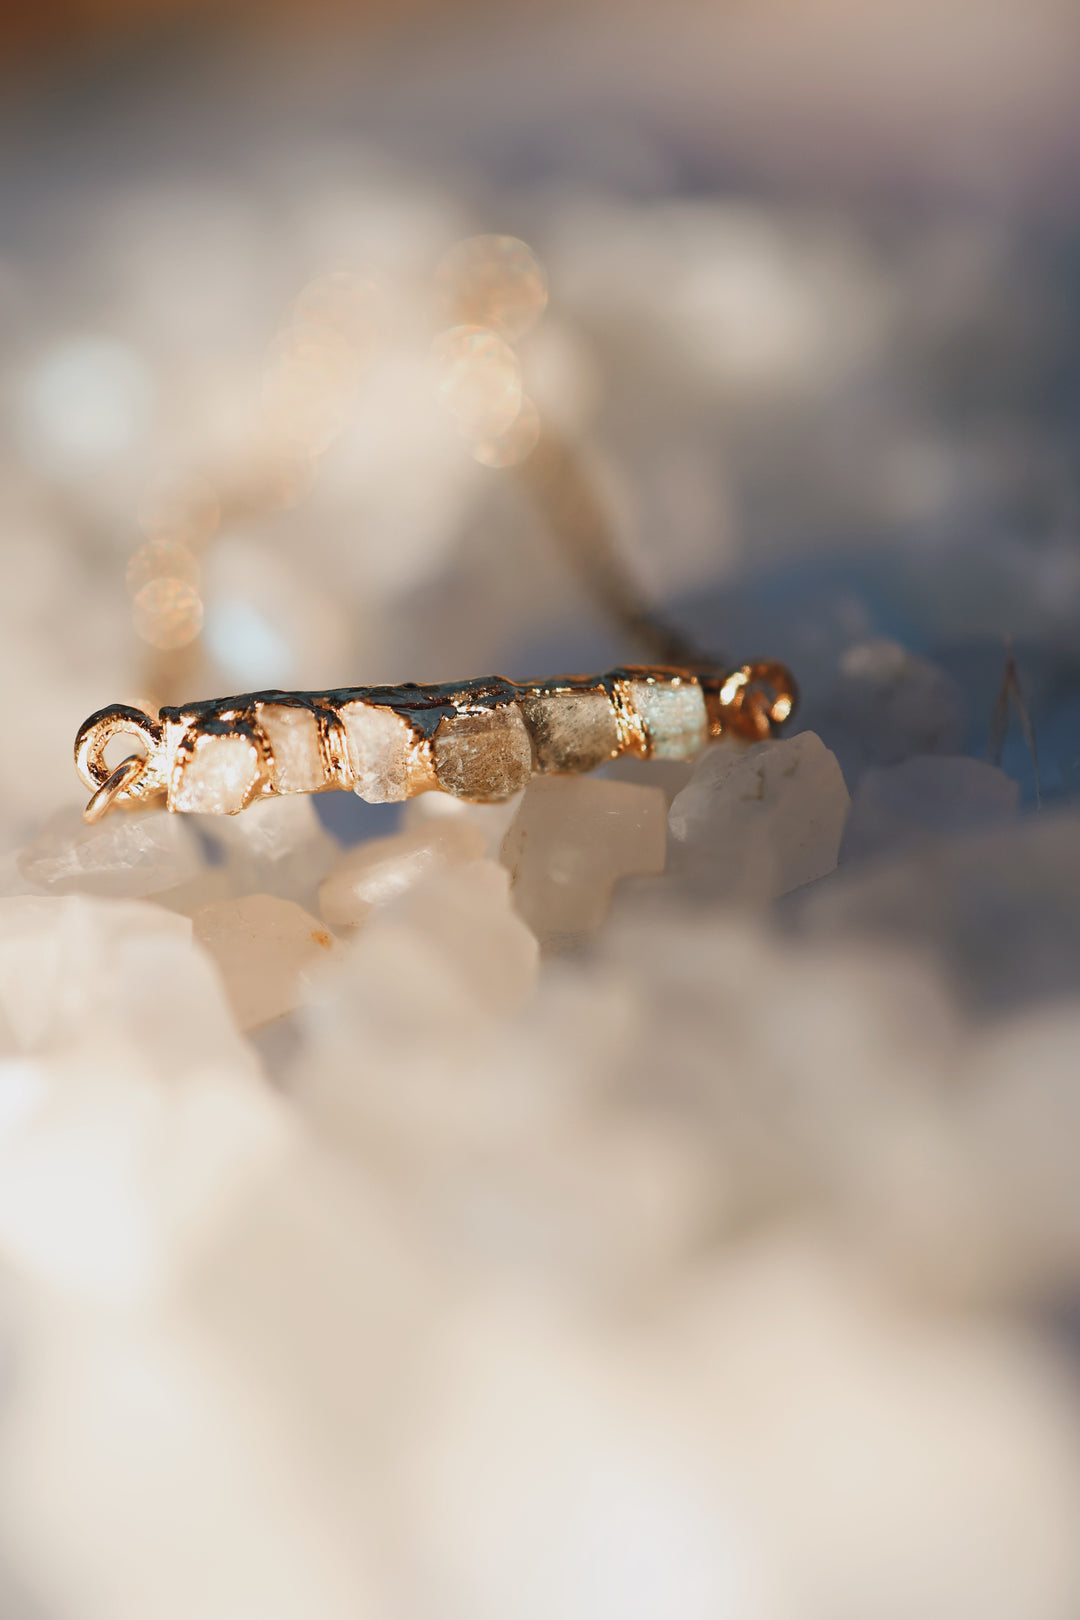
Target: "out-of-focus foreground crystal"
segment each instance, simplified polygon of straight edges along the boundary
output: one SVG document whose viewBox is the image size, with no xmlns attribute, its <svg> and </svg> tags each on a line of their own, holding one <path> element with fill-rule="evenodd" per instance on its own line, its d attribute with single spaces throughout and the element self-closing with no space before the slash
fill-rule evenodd
<svg viewBox="0 0 1080 1620">
<path fill-rule="evenodd" d="M 323 87 L 303 50 L 210 77 L 164 65 L 70 102 L 77 141 L 13 121 L 3 169 L 0 673 L 6 690 L 0 792 L 0 1616 L 18 1620 L 1073 1620 L 1080 1614 L 1080 1199 L 1080 880 L 1075 260 L 1068 194 L 1075 48 L 1039 55 L 1041 1 L 1020 6 L 745 8 L 567 8 L 557 38 L 511 64 L 512 8 L 484 9 L 465 49 L 409 21 L 420 62 L 344 50 Z M 579 581 L 603 582 L 606 540 L 652 604 L 719 656 L 776 653 L 800 680 L 798 728 L 764 747 L 707 749 L 694 691 L 641 691 L 655 758 L 609 760 L 619 726 L 587 687 L 446 728 L 435 764 L 465 794 L 493 749 L 502 804 L 425 793 L 398 810 L 410 769 L 401 721 L 376 704 L 343 713 L 342 756 L 362 797 L 308 799 L 326 771 L 312 717 L 272 693 L 500 668 L 515 676 L 647 656 L 624 635 L 609 645 Z M 220 692 L 254 692 L 282 795 L 228 817 L 252 787 L 253 735 L 226 717 L 194 747 L 177 815 L 119 812 L 92 829 L 79 820 L 69 741 L 84 714 L 114 697 L 139 708 Z M 1030 167 L 1046 134 L 1067 211 L 1035 226 L 1054 186 Z M 597 768 L 590 780 L 528 773 L 533 762 Z M 919 191 L 911 153 L 923 151 L 937 191 Z M 1022 679 L 1002 687 L 1006 634 Z M 581 477 L 558 486 L 558 445 Z"/>
<path fill-rule="evenodd" d="M 849 800 L 835 758 L 811 733 L 767 746 L 709 751 L 670 808 L 643 763 L 639 782 L 540 775 L 505 806 L 417 800 L 405 830 L 341 851 L 301 800 L 270 801 L 232 822 L 124 812 L 90 830 L 61 814 L 16 859 L 0 907 L 0 1243 L 8 1385 L 0 1502 L 6 1581 L 62 1620 L 435 1614 L 793 1619 L 839 1613 L 990 1620 L 1065 1620 L 1080 1598 L 1080 1399 L 1047 1310 L 1080 1279 L 1074 1173 L 1080 1012 L 1072 996 L 1027 1000 L 989 1027 L 957 1003 L 930 954 L 889 933 L 900 904 L 932 870 L 937 917 L 965 902 L 979 839 L 1022 887 L 1075 846 L 1074 822 L 1010 824 L 1012 797 L 1001 773 L 919 758 L 863 779 L 857 857 L 834 872 Z M 786 893 L 784 930 L 766 907 Z"/>
</svg>

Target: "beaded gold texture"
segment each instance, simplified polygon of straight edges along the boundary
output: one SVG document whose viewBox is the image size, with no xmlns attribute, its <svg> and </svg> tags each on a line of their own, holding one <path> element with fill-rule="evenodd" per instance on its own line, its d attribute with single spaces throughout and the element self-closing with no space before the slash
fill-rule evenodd
<svg viewBox="0 0 1080 1620">
<path fill-rule="evenodd" d="M 115 806 L 166 804 L 171 811 L 232 814 L 267 796 L 348 789 L 370 802 L 395 802 L 432 789 L 477 802 L 503 801 L 524 786 L 532 772 L 586 772 L 621 754 L 686 760 L 694 758 L 711 740 L 730 733 L 751 741 L 765 739 L 792 714 L 796 693 L 790 673 L 779 663 L 758 663 L 719 673 L 664 666 L 628 666 L 597 676 L 571 676 L 520 684 L 496 676 L 446 685 L 345 688 L 306 694 L 272 690 L 161 709 L 157 716 L 120 703 L 95 712 L 81 727 L 74 746 L 77 771 L 92 794 L 84 819 L 95 822 Z M 116 735 L 133 737 L 146 752 L 130 754 L 113 770 L 105 762 L 105 749 Z"/>
</svg>

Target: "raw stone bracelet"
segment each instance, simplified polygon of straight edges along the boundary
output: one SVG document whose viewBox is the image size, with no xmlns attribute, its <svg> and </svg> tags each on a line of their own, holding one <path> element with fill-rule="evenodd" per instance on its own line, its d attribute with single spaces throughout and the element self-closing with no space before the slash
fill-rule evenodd
<svg viewBox="0 0 1080 1620">
<path fill-rule="evenodd" d="M 161 709 L 157 716 L 121 703 L 99 710 L 80 727 L 75 746 L 76 768 L 93 795 L 83 815 L 96 822 L 115 805 L 143 806 L 165 802 L 170 811 L 233 814 L 263 797 L 349 788 L 370 803 L 396 802 L 433 788 L 479 803 L 505 800 L 525 785 L 532 771 L 584 773 L 620 755 L 692 760 L 711 740 L 729 732 L 756 741 L 767 737 L 792 714 L 795 686 L 784 665 L 760 662 L 720 674 L 658 666 L 629 666 L 598 676 L 573 676 L 520 684 L 496 676 L 447 685 L 346 688 L 306 694 L 273 690 Z M 116 735 L 132 736 L 146 748 L 110 772 L 103 755 Z"/>
</svg>

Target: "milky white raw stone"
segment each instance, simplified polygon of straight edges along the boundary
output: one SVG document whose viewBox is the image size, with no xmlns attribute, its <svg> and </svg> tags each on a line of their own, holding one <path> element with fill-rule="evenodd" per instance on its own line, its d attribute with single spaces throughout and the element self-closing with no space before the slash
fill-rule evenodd
<svg viewBox="0 0 1080 1620">
<path fill-rule="evenodd" d="M 653 758 L 645 759 L 633 754 L 624 754 L 601 769 L 603 779 L 626 782 L 635 786 L 659 787 L 669 807 L 677 795 L 688 783 L 695 767 L 691 761 Z"/>
<path fill-rule="evenodd" d="M 520 709 L 532 739 L 538 769 L 575 772 L 592 770 L 616 754 L 618 749 L 618 730 L 614 712 L 608 693 L 601 689 L 595 691 L 569 692 L 520 698 Z"/>
<path fill-rule="evenodd" d="M 426 829 L 432 821 L 442 823 L 451 820 L 465 824 L 479 831 L 484 837 L 486 858 L 497 860 L 506 834 L 521 802 L 523 790 L 498 803 L 477 803 L 460 799 L 444 792 L 429 792 L 415 797 L 405 805 L 402 815 L 402 828 L 407 831 Z"/>
<path fill-rule="evenodd" d="M 11 1053 L 82 1052 L 96 1064 L 134 1064 L 137 1072 L 173 1076 L 193 1068 L 227 1067 L 250 1072 L 254 1064 L 228 1013 L 217 974 L 203 953 L 192 945 L 191 922 L 155 905 L 74 895 L 65 897 L 24 896 L 0 901 L 0 1051 Z"/>
<path fill-rule="evenodd" d="M 331 927 L 354 927 L 362 923 L 373 906 L 385 905 L 434 872 L 484 857 L 488 842 L 480 829 L 461 817 L 431 818 L 410 830 L 385 838 L 365 841 L 342 856 L 319 888 L 319 905 L 322 916 Z"/>
<path fill-rule="evenodd" d="M 674 799 L 669 816 L 672 867 L 688 884 L 717 898 L 772 899 L 834 870 L 850 799 L 835 757 L 812 732 L 802 732 L 793 737 L 756 744 L 746 750 L 714 748 L 699 762 L 687 787 Z"/>
<path fill-rule="evenodd" d="M 215 814 L 236 814 L 241 811 L 259 775 L 259 759 L 257 747 L 251 738 L 240 733 L 232 734 L 203 733 L 196 736 L 192 753 L 184 762 L 178 783 L 170 787 L 170 808 L 176 811 Z"/>
<path fill-rule="evenodd" d="M 174 818 L 196 830 L 207 852 L 207 863 L 195 878 L 154 898 L 190 917 L 200 905 L 259 892 L 272 893 L 313 910 L 319 884 L 341 851 L 339 843 L 322 825 L 311 795 L 284 795 L 256 799 L 239 817 Z"/>
<path fill-rule="evenodd" d="M 888 639 L 858 642 L 845 652 L 832 687 L 805 714 L 805 725 L 820 730 L 836 753 L 849 784 L 853 784 L 866 766 L 891 766 L 915 754 L 957 754 L 962 746 L 964 729 L 964 700 L 957 683 L 944 670 Z"/>
<path fill-rule="evenodd" d="M 53 894 L 80 893 L 119 898 L 135 898 L 157 894 L 193 879 L 202 869 L 202 854 L 193 828 L 183 818 L 163 810 L 117 810 L 93 826 L 86 825 L 78 808 L 72 806 L 54 814 L 18 856 L 18 871 L 30 885 Z"/>
<path fill-rule="evenodd" d="M 563 948 L 604 921 L 615 884 L 623 877 L 660 874 L 664 866 L 666 837 L 666 804 L 660 789 L 583 777 L 537 776 L 530 782 L 503 845 L 500 859 L 510 872 L 515 907 L 545 947 Z"/>
<path fill-rule="evenodd" d="M 192 921 L 194 938 L 212 955 L 221 973 L 229 1002 L 240 1029 L 250 1030 L 295 1008 L 303 997 L 309 976 L 335 957 L 339 948 L 324 925 L 295 902 L 266 894 L 252 894 L 239 899 L 220 902 L 197 910 Z"/>
<path fill-rule="evenodd" d="M 517 704 L 508 704 L 485 713 L 463 714 L 442 721 L 434 740 L 435 769 L 440 787 L 460 797 L 493 802 L 508 798 L 528 783 L 532 767 L 532 749 L 530 739 Z"/>
<path fill-rule="evenodd" d="M 334 970 L 314 987 L 310 1007 L 300 1014 L 308 1041 L 294 1080 L 298 1092 L 335 1120 L 412 1119 L 432 1083 L 441 1091 L 475 1062 L 474 1047 L 506 1015 L 524 1003 L 535 983 L 538 965 L 538 941 L 511 906 L 508 872 L 495 862 L 480 859 L 429 875 L 391 902 L 374 910 Z"/>
<path fill-rule="evenodd" d="M 346 729 L 349 762 L 355 793 L 369 803 L 399 802 L 407 797 L 409 780 L 409 758 L 413 743 L 413 733 L 407 722 L 388 708 L 370 704 L 358 700 L 341 706 L 340 713 Z"/>
<path fill-rule="evenodd" d="M 763 1612 L 787 1616 L 886 1613 L 901 1620 L 940 1612 L 955 1620 L 1063 1620 L 1080 1597 L 1080 1557 L 1068 1524 L 1080 1505 L 1080 1453 L 1076 1441 L 1077 1406 L 1063 1358 L 1007 1322 L 922 1309 L 881 1289 L 873 1272 L 848 1261 L 806 1231 L 790 1238 L 773 1235 L 701 1274 L 682 1323 L 671 1322 L 666 1379 L 690 1391 L 705 1455 L 726 1460 L 725 1479 L 763 1510 L 756 1536 L 744 1539 L 729 1520 L 746 1585 L 767 1592 L 770 1573 L 780 1579 L 779 1605 Z M 784 1547 L 782 1571 L 767 1549 Z"/>
<path fill-rule="evenodd" d="M 956 1179 L 977 1211 L 982 1232 L 983 1280 L 996 1290 L 1015 1289 L 1022 1295 L 1033 1288 L 1045 1297 L 1073 1286 L 1080 1262 L 1080 1202 L 1076 1195 L 1076 1144 L 1080 1137 L 1080 1009 L 1072 999 L 1027 1008 L 982 1030 L 964 1052 L 956 1079 L 956 1097 L 962 1101 L 957 1120 Z"/>
<path fill-rule="evenodd" d="M 1080 818 L 1074 809 L 1018 819 L 1014 825 L 988 829 L 870 863 L 852 863 L 840 869 L 833 881 L 801 899 L 799 921 L 811 936 L 850 940 L 887 939 L 948 966 L 951 982 L 973 1008 L 996 1015 L 1025 1001 L 1074 996 L 1080 979 Z"/>
<path fill-rule="evenodd" d="M 892 767 L 868 768 L 859 781 L 844 834 L 842 852 L 844 859 L 918 847 L 939 838 L 956 836 L 1012 820 L 1019 807 L 1019 785 L 994 766 L 971 757 L 918 755 Z"/>
<path fill-rule="evenodd" d="M 388 925 L 404 924 L 425 938 L 454 968 L 455 977 L 467 984 L 470 997 L 490 1016 L 520 1005 L 535 984 L 538 964 L 536 939 L 512 908 L 508 875 L 502 866 L 487 860 L 477 860 L 439 873 L 407 890 L 384 914 Z"/>
<path fill-rule="evenodd" d="M 630 681 L 629 688 L 633 706 L 644 721 L 651 741 L 653 756 L 662 759 L 683 759 L 695 757 L 705 746 L 708 739 L 708 723 L 703 692 L 699 684 L 683 681 Z"/>
<path fill-rule="evenodd" d="M 318 719 L 309 709 L 281 704 L 261 703 L 257 706 L 256 717 L 269 742 L 273 757 L 271 778 L 278 791 L 287 794 L 301 794 L 315 792 L 324 786 L 325 774 L 321 749 Z"/>
<path fill-rule="evenodd" d="M 7 1442 L 0 1465 L 0 1508 L 9 1550 L 17 1547 L 17 1591 L 0 1575 L 4 1617 L 29 1616 L 21 1588 L 25 1579 L 38 1613 L 91 1620 L 292 1619 L 308 1611 L 329 1620 L 392 1612 L 376 1586 L 365 1512 L 373 1427 L 395 1422 L 402 1390 L 392 1371 L 408 1361 L 409 1337 L 426 1329 L 424 1284 L 395 1228 L 394 1210 L 354 1179 L 351 1187 L 268 1086 L 199 1072 L 172 1086 L 115 1076 L 90 1062 L 77 1076 L 46 1072 L 30 1119 L 0 1139 L 0 1251 L 6 1275 L 17 1275 L 32 1364 L 6 1408 Z"/>
</svg>

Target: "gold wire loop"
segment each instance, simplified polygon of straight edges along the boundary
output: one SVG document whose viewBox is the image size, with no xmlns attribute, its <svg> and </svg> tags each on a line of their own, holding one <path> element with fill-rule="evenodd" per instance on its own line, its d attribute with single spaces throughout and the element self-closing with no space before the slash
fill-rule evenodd
<svg viewBox="0 0 1080 1620">
<path fill-rule="evenodd" d="M 82 812 L 84 822 L 93 825 L 102 819 L 109 811 L 117 800 L 130 793 L 147 768 L 148 757 L 132 754 L 125 759 L 94 794 Z"/>
<path fill-rule="evenodd" d="M 785 665 L 776 661 L 761 661 L 744 665 L 728 674 L 720 683 L 712 725 L 714 735 L 732 732 L 750 741 L 766 740 L 792 715 L 797 702 L 797 688 L 793 677 Z"/>
<path fill-rule="evenodd" d="M 75 762 L 78 773 L 85 786 L 95 792 L 106 785 L 114 774 L 105 761 L 105 749 L 115 735 L 132 736 L 147 749 L 147 761 L 161 750 L 163 743 L 163 729 L 159 720 L 130 705 L 114 704 L 97 711 L 86 720 L 80 729 L 75 742 Z"/>
</svg>

